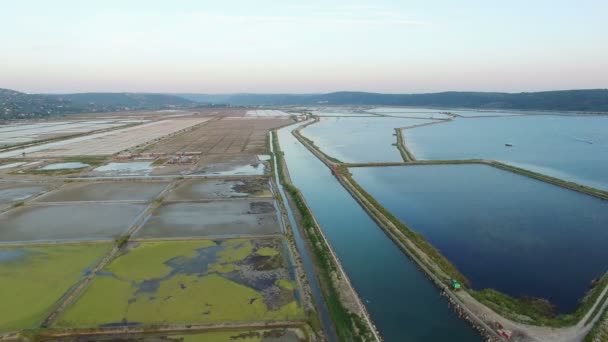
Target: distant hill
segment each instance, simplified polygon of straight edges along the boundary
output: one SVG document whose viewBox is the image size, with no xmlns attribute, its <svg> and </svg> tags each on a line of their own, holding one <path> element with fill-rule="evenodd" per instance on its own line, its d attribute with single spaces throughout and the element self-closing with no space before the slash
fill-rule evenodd
<svg viewBox="0 0 608 342">
<path fill-rule="evenodd" d="M 593 89 L 591 90 L 575 90 L 517 93 L 479 92 L 448 92 L 421 94 L 388 94 L 361 92 L 339 92 L 324 94 L 303 95 L 281 94 L 247 94 L 219 95 L 189 94 L 189 98 L 195 101 L 202 99 L 209 103 L 223 103 L 231 105 L 254 105 L 261 106 L 284 105 L 363 105 L 386 106 L 419 106 L 445 108 L 450 107 L 488 109 L 548 110 L 608 112 L 608 89 Z"/>
<path fill-rule="evenodd" d="M 107 108 L 108 110 L 125 109 L 142 109 L 191 106 L 197 103 L 182 97 L 172 95 L 158 94 L 134 93 L 78 93 L 74 94 L 47 95 L 63 101 L 68 101 L 74 104 L 86 106 L 92 106 L 96 108 Z"/>
<path fill-rule="evenodd" d="M 327 105 L 403 106 L 411 106 L 445 108 L 509 109 L 526 110 L 542 110 L 608 112 L 608 89 L 576 90 L 520 93 L 478 92 L 448 92 L 421 94 L 387 94 L 363 92 L 337 92 L 325 94 L 222 94 L 218 95 L 200 94 L 160 94 L 138 93 L 84 93 L 55 95 L 37 94 L 28 94 L 6 89 L 0 89 L 0 119 L 33 118 L 74 113 L 134 110 L 150 110 L 174 108 L 190 108 L 203 105 L 216 104 L 238 106 L 283 106 L 300 105 L 304 106 Z"/>
<path fill-rule="evenodd" d="M 0 89 L 0 119 L 41 118 L 56 115 L 89 112 L 97 112 L 131 110 L 149 110 L 173 108 L 188 108 L 202 105 L 201 104 L 178 96 L 161 94 L 123 93 L 88 93 L 55 95 L 37 94 L 28 94 L 6 89 Z"/>
</svg>

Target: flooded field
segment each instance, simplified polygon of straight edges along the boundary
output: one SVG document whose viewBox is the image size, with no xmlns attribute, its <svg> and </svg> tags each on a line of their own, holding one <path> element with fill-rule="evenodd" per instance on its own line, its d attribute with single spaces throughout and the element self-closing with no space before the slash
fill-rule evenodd
<svg viewBox="0 0 608 342">
<path fill-rule="evenodd" d="M 489 118 L 459 119 L 445 123 L 405 130 L 404 135 L 406 143 L 417 159 L 493 159 L 552 176 L 603 189 L 608 189 L 608 129 L 608 116 L 565 116 L 529 115 L 519 116 Z"/>
<path fill-rule="evenodd" d="M 228 198 L 261 197 L 272 197 L 267 179 L 259 178 L 245 178 L 241 180 L 233 180 L 211 179 L 198 180 L 194 179 L 184 181 L 179 186 L 169 193 L 166 199 L 170 201 L 211 199 Z"/>
<path fill-rule="evenodd" d="M 43 171 L 56 170 L 78 169 L 89 167 L 91 165 L 79 162 L 68 162 L 64 163 L 56 163 L 48 164 L 38 169 Z"/>
<path fill-rule="evenodd" d="M 0 332 L 12 331 L 21 329 L 34 328 L 41 323 L 45 316 L 52 307 L 70 287 L 77 283 L 87 270 L 110 249 L 111 244 L 92 244 L 64 245 L 57 244 L 44 246 L 30 246 L 0 247 L 0 301 L 2 309 L 0 313 Z"/>
<path fill-rule="evenodd" d="M 325 153 L 344 162 L 399 162 L 403 160 L 398 150 L 395 146 L 397 139 L 395 135 L 395 128 L 404 127 L 434 122 L 430 120 L 384 117 L 365 117 L 363 118 L 321 118 L 321 121 L 302 130 L 302 134 L 311 140 Z"/>
<path fill-rule="evenodd" d="M 289 275 L 289 266 L 283 254 L 283 243 L 277 239 L 261 239 L 255 240 L 233 239 L 219 241 L 203 240 L 132 243 L 128 252 L 115 259 L 98 274 L 85 292 L 58 320 L 56 327 L 89 327 L 135 325 L 265 321 L 272 320 L 291 320 L 303 318 L 305 313 L 298 302 L 296 285 Z"/>
<path fill-rule="evenodd" d="M 245 235 L 264 235 L 281 232 L 273 200 L 222 200 L 223 201 L 187 203 L 189 202 L 171 203 L 165 203 L 152 214 L 142 229 L 137 232 L 137 237 L 146 238 L 158 238 L 181 237 Z"/>
<path fill-rule="evenodd" d="M 528 296 L 548 299 L 562 312 L 570 312 L 587 291 L 593 279 L 600 277 L 608 270 L 608 202 L 599 199 L 484 165 L 442 165 L 370 168 L 354 168 L 350 170 L 356 181 L 390 211 L 413 229 L 421 233 L 449 259 L 470 281 L 474 289 L 494 288 L 515 297 Z"/>
<path fill-rule="evenodd" d="M 11 204 L 23 201 L 31 197 L 42 193 L 50 189 L 52 187 L 49 185 L 37 184 L 6 184 L 0 183 L 0 209 L 5 208 Z"/>
<path fill-rule="evenodd" d="M 91 175 L 96 176 L 114 177 L 119 176 L 149 176 L 156 168 L 152 166 L 153 162 L 147 161 L 141 162 L 112 162 L 98 167 L 92 170 Z"/>
<path fill-rule="evenodd" d="M 257 155 L 207 155 L 202 158 L 197 169 L 192 173 L 197 174 L 213 175 L 232 176 L 247 176 L 264 175 L 266 172 L 267 161 L 263 162 L 258 160 Z"/>
<path fill-rule="evenodd" d="M 82 201 L 149 201 L 158 195 L 161 191 L 167 187 L 168 182 L 84 182 L 70 183 L 65 185 L 60 189 L 44 195 L 36 200 L 38 202 L 59 202 Z"/>
<path fill-rule="evenodd" d="M 146 204 L 122 203 L 96 203 L 80 204 L 52 205 L 26 205 L 0 214 L 2 225 L 0 232 L 0 242 L 41 241 L 95 240 L 109 240 L 114 239 L 124 233 L 144 210 Z"/>
</svg>

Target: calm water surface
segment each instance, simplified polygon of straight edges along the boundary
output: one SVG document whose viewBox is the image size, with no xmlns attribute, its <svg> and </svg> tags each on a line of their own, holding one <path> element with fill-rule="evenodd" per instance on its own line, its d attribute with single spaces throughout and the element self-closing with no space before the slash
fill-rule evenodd
<svg viewBox="0 0 608 342">
<path fill-rule="evenodd" d="M 439 296 L 439 292 L 369 217 L 331 174 L 329 170 L 292 136 L 289 127 L 279 130 L 279 140 L 287 162 L 292 180 L 303 193 L 359 294 L 365 302 L 375 324 L 386 341 L 480 341 L 481 339 L 467 323 L 459 319 L 448 306 L 447 301 Z"/>
<path fill-rule="evenodd" d="M 399 162 L 403 160 L 396 146 L 395 128 L 405 127 L 432 122 L 432 120 L 385 117 L 362 117 L 360 118 L 321 118 L 320 122 L 307 127 L 302 132 L 306 137 L 312 140 L 327 154 L 344 162 Z"/>
<path fill-rule="evenodd" d="M 608 116 L 544 116 L 519 116 L 488 118 L 458 119 L 450 122 L 404 130 L 405 140 L 409 148 L 417 158 L 422 160 L 437 159 L 493 159 L 568 180 L 603 189 L 608 189 Z M 505 144 L 514 145 L 508 148 Z"/>
<path fill-rule="evenodd" d="M 593 279 L 608 271 L 608 202 L 599 199 L 484 165 L 442 165 L 438 166 L 418 166 L 355 168 L 350 169 L 356 181 L 389 210 L 415 230 L 421 233 L 462 271 L 476 289 L 494 288 L 514 296 L 526 295 L 545 298 L 556 304 L 562 313 L 573 310 Z"/>
</svg>

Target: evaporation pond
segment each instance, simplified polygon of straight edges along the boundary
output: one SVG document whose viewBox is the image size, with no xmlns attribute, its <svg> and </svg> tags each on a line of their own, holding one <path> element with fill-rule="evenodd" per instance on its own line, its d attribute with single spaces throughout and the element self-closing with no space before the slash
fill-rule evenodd
<svg viewBox="0 0 608 342">
<path fill-rule="evenodd" d="M 493 159 L 556 177 L 603 189 L 608 189 L 608 116 L 540 116 L 529 115 L 505 117 L 458 119 L 450 122 L 404 130 L 404 138 L 411 152 L 419 159 L 440 159 L 444 160 L 463 159 Z"/>
<path fill-rule="evenodd" d="M 273 201 L 227 200 L 208 202 L 193 202 L 165 203 L 153 213 L 144 226 L 136 235 L 140 237 L 150 237 L 154 238 L 173 237 L 244 235 L 262 235 L 280 233 L 280 228 Z"/>
<path fill-rule="evenodd" d="M 388 117 L 366 117 L 362 118 L 321 118 L 320 122 L 310 125 L 301 131 L 303 135 L 311 140 L 325 153 L 344 162 L 397 162 L 404 161 L 395 145 L 397 141 L 395 128 L 406 127 L 432 122 L 431 120 L 426 120 Z"/>
<path fill-rule="evenodd" d="M 589 196 L 485 165 L 436 165 L 423 166 L 350 168 L 355 180 L 386 208 L 414 230 L 422 234 L 448 258 L 470 281 L 474 289 L 493 288 L 516 297 L 524 295 L 545 298 L 557 305 L 560 312 L 570 312 L 587 291 L 592 280 L 604 274 L 608 266 L 608 202 Z"/>
<path fill-rule="evenodd" d="M 296 285 L 289 272 L 290 266 L 285 258 L 283 243 L 278 239 L 230 239 L 218 241 L 203 240 L 142 242 L 129 245 L 128 252 L 123 253 L 109 263 L 71 307 L 63 312 L 55 324 L 60 327 L 112 327 L 145 324 L 180 324 L 293 320 L 304 319 L 304 312 L 298 301 Z"/>
<path fill-rule="evenodd" d="M 154 169 L 153 162 L 125 162 L 121 163 L 117 162 L 111 162 L 96 168 L 91 172 L 95 175 L 104 176 L 146 176 L 150 174 Z"/>
<path fill-rule="evenodd" d="M 122 203 L 82 203 L 80 204 L 58 205 L 36 205 L 19 207 L 0 214 L 0 221 L 2 225 L 0 232 L 0 242 L 35 241 L 93 240 L 107 240 L 116 238 L 126 231 L 145 208 L 146 204 Z"/>
<path fill-rule="evenodd" d="M 112 244 L 108 243 L 97 243 L 95 244 L 72 244 L 66 245 L 58 244 L 39 246 L 0 247 L 0 302 L 3 308 L 0 312 L 0 333 L 10 331 L 37 328 L 45 317 L 62 295 L 82 277 L 87 270 L 109 250 Z"/>
<path fill-rule="evenodd" d="M 39 170 L 49 171 L 54 170 L 78 169 L 85 168 L 91 165 L 79 162 L 67 162 L 65 163 L 56 163 L 45 165 L 46 166 L 40 168 Z"/>
<path fill-rule="evenodd" d="M 0 185 L 0 208 L 8 204 L 25 200 L 35 195 L 46 191 L 50 187 L 43 185 L 25 185 L 12 184 L 8 185 Z"/>
<path fill-rule="evenodd" d="M 206 199 L 229 198 L 252 197 L 271 196 L 268 181 L 262 178 L 244 178 L 240 180 L 206 179 L 193 179 L 187 180 L 180 184 L 177 188 L 170 192 L 166 198 L 170 201 L 177 200 L 195 200 Z"/>
<path fill-rule="evenodd" d="M 170 183 L 164 182 L 83 182 L 81 183 L 73 183 L 67 184 L 58 190 L 47 194 L 37 199 L 38 202 L 57 202 L 80 201 L 150 201 L 160 193 Z"/>
</svg>

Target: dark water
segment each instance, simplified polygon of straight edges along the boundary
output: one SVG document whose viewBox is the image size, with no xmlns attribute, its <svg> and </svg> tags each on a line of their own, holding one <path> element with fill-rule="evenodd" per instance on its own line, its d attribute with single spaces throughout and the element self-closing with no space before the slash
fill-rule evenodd
<svg viewBox="0 0 608 342">
<path fill-rule="evenodd" d="M 404 136 L 408 147 L 418 159 L 471 159 L 475 158 L 494 159 L 556 177 L 603 189 L 608 189 L 608 116 L 548 116 L 532 115 L 488 118 L 457 119 L 450 122 L 404 130 Z M 508 148 L 505 144 L 514 145 Z"/>
<path fill-rule="evenodd" d="M 279 140 L 287 161 L 291 177 L 296 186 L 300 188 L 336 252 L 357 291 L 364 301 L 382 336 L 388 341 L 480 341 L 481 339 L 467 323 L 457 318 L 444 298 L 440 297 L 439 292 L 432 284 L 380 229 L 337 181 L 326 167 L 298 142 L 291 134 L 288 127 L 279 131 Z"/>
<path fill-rule="evenodd" d="M 476 289 L 494 288 L 514 296 L 526 295 L 546 298 L 557 305 L 561 312 L 571 311 L 587 290 L 591 281 L 608 270 L 608 202 L 592 197 L 483 165 L 443 165 L 439 166 L 416 166 L 350 169 L 356 181 L 389 210 L 415 230 L 421 233 L 461 270 Z"/>
</svg>

